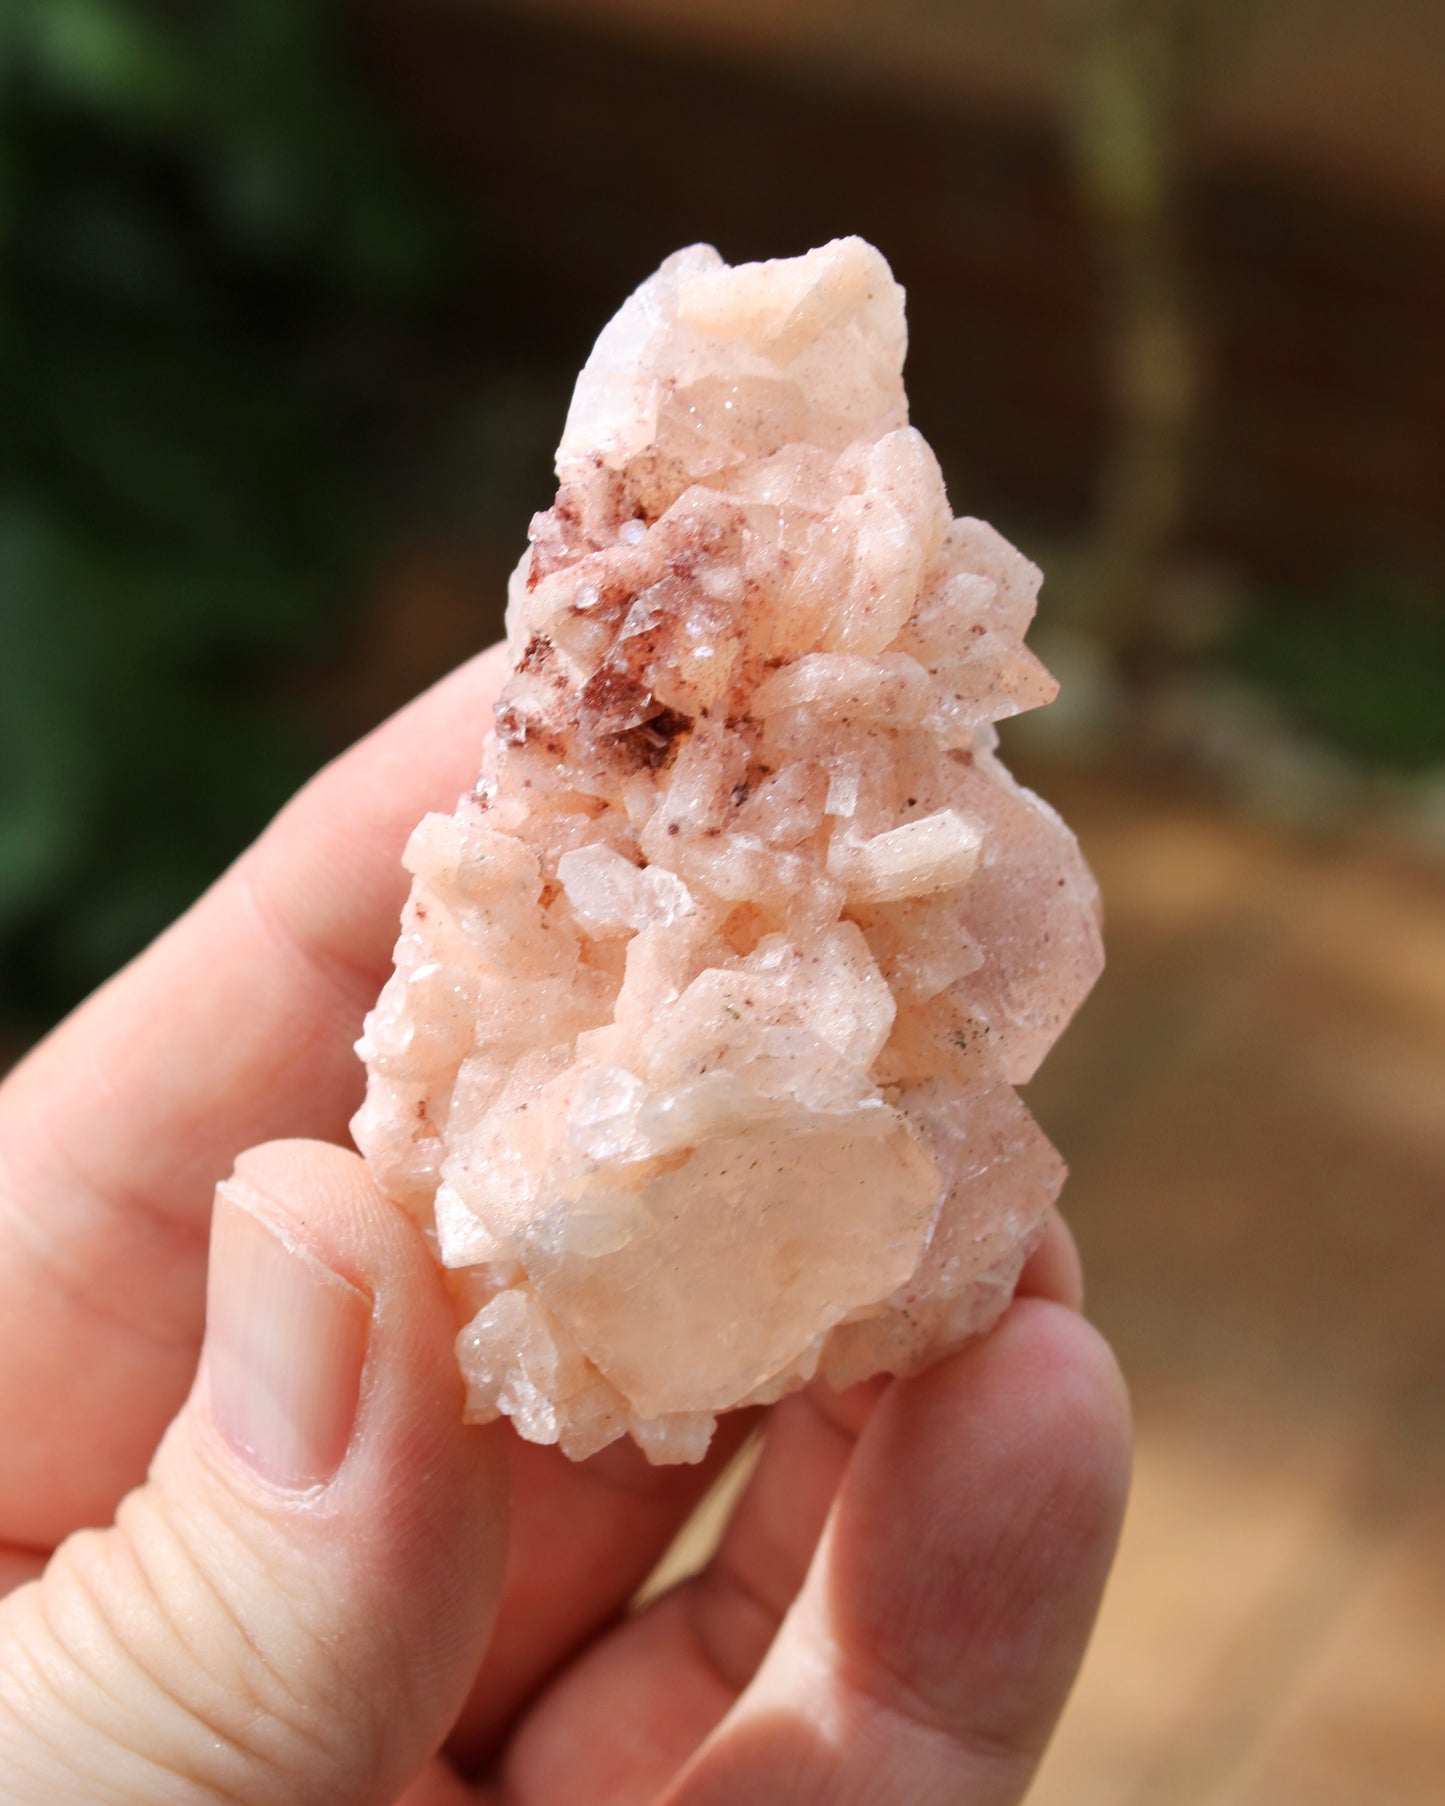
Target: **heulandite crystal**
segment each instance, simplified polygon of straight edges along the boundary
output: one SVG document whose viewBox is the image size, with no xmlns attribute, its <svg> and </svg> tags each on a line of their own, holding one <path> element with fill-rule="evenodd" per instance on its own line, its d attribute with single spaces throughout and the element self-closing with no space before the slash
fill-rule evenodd
<svg viewBox="0 0 1445 1806">
<path fill-rule="evenodd" d="M 698 1459 L 722 1410 L 775 1399 L 820 1372 L 833 1384 L 913 1370 L 991 1324 L 1005 1306 L 1065 1169 L 1017 1096 L 1102 966 L 1096 889 L 1069 830 L 996 759 L 994 721 L 1052 700 L 1056 685 L 1023 644 L 1040 575 L 987 524 L 951 516 L 936 460 L 906 418 L 904 296 L 875 249 L 847 238 L 798 258 L 730 268 L 706 246 L 673 255 L 607 326 L 579 379 L 557 459 L 560 487 L 511 583 L 507 627 L 512 666 L 475 792 L 418 827 L 405 854 L 414 882 L 390 979 L 358 1043 L 370 1082 L 354 1131 L 379 1183 L 432 1234 L 464 1321 L 457 1344 L 472 1419 L 509 1416 L 523 1435 L 580 1458 L 629 1433 L 655 1462 Z"/>
</svg>

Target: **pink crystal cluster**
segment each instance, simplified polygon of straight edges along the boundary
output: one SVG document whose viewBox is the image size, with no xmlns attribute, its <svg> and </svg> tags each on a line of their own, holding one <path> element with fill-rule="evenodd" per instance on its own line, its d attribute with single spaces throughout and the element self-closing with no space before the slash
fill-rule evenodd
<svg viewBox="0 0 1445 1806">
<path fill-rule="evenodd" d="M 874 248 L 846 238 L 799 258 L 730 268 L 706 246 L 674 254 L 607 326 L 579 379 L 558 456 L 559 489 L 512 580 L 507 620 L 511 666 L 479 783 L 452 814 L 425 818 L 405 853 L 414 881 L 390 978 L 359 1043 L 370 1085 L 353 1130 L 378 1180 L 432 1235 L 464 1322 L 457 1345 L 473 1420 L 508 1415 L 522 1434 L 580 1458 L 629 1433 L 655 1462 L 698 1459 L 722 1410 L 776 1399 L 820 1371 L 834 1385 L 915 1368 L 993 1323 L 1064 1177 L 1062 1164 L 1017 1097 L 1102 965 L 1096 890 L 1071 834 L 995 757 L 995 720 L 1050 701 L 1056 685 L 1023 643 L 1039 573 L 983 522 L 952 518 L 935 457 L 906 419 L 903 294 Z"/>
</svg>

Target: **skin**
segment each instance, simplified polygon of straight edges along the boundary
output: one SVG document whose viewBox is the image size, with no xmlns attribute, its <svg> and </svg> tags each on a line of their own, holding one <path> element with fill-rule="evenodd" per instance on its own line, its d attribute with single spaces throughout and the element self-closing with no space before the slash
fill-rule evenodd
<svg viewBox="0 0 1445 1806">
<path fill-rule="evenodd" d="M 385 976 L 404 884 L 398 853 L 422 812 L 449 808 L 474 775 L 502 666 L 495 651 L 464 667 L 321 773 L 187 916 L 52 1034 L 0 1088 L 0 1800 L 11 1806 L 84 1803 L 461 1806 L 722 1806 L 731 1802 L 1000 1806 L 1021 1800 L 1078 1668 L 1114 1548 L 1127 1488 L 1129 1436 L 1125 1391 L 1107 1347 L 1083 1319 L 1077 1251 L 1057 1217 L 999 1330 L 912 1380 L 798 1394 L 758 1420 L 733 1420 L 701 1467 L 651 1469 L 628 1444 L 577 1466 L 498 1427 L 463 1429 L 448 1302 L 418 1234 L 341 1146 L 362 1083 L 350 1042 Z M 304 1493 L 272 1486 L 219 1433 L 203 1346 L 211 1196 L 242 1156 L 238 1176 L 266 1220 L 370 1299 L 370 1336 L 351 1442 L 333 1479 Z M 761 1427 L 761 1460 L 707 1569 L 638 1614 L 627 1603 L 743 1435 Z"/>
</svg>

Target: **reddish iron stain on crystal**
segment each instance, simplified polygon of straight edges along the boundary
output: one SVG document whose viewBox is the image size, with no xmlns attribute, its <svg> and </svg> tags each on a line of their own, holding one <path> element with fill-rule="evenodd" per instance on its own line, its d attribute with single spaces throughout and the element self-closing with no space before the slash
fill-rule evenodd
<svg viewBox="0 0 1445 1806">
<path fill-rule="evenodd" d="M 558 457 L 560 487 L 512 581 L 508 625 L 513 662 L 478 786 L 451 816 L 428 816 L 406 850 L 414 882 L 390 979 L 359 1043 L 370 1081 L 354 1132 L 379 1181 L 432 1235 L 459 1310 L 458 1352 L 474 1420 L 510 1416 L 522 1434 L 580 1458 L 627 1433 L 656 1461 L 697 1460 L 721 1411 L 779 1397 L 819 1371 L 834 1384 L 918 1367 L 996 1320 L 1063 1178 L 1063 1166 L 1016 1096 L 1097 975 L 1102 959 L 1094 884 L 1065 825 L 997 762 L 994 721 L 1052 700 L 1054 683 L 1024 646 L 1039 574 L 983 522 L 952 519 L 933 454 L 906 421 L 903 298 L 877 251 L 852 238 L 795 259 L 730 269 L 703 246 L 673 256 L 606 328 L 578 383 Z"/>
</svg>

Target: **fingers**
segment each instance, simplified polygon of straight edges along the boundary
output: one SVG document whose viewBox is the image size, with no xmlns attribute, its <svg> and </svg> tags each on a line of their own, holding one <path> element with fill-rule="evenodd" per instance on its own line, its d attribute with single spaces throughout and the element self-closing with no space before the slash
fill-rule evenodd
<svg viewBox="0 0 1445 1806">
<path fill-rule="evenodd" d="M 114 1528 L 72 1536 L 38 1579 L 0 1603 L 0 1792 L 17 1806 L 202 1806 L 353 1806 L 394 1801 L 439 1744 L 475 1672 L 498 1596 L 505 1543 L 506 1485 L 500 1438 L 463 1428 L 450 1305 L 419 1233 L 375 1191 L 356 1156 L 314 1143 L 287 1143 L 252 1151 L 216 1199 L 204 1357 L 193 1392 L 159 1449 L 147 1484 L 123 1501 Z"/>
<path fill-rule="evenodd" d="M 0 1599 L 16 1588 L 39 1575 L 44 1569 L 44 1557 L 27 1552 L 0 1550 Z"/>
<path fill-rule="evenodd" d="M 723 1420 L 706 1459 L 695 1465 L 653 1467 L 631 1441 L 615 1444 L 590 1460 L 574 1464 L 553 1448 L 529 1444 L 509 1434 L 513 1527 L 497 1629 L 447 1748 L 462 1768 L 476 1771 L 490 1764 L 518 1714 L 546 1680 L 623 1611 L 753 1426 L 753 1413 L 736 1413 Z"/>
<path fill-rule="evenodd" d="M 297 1132 L 340 1139 L 363 1082 L 351 1045 L 385 975 L 405 885 L 399 854 L 414 823 L 428 808 L 449 808 L 474 778 L 502 666 L 496 650 L 464 667 L 326 770 L 286 809 L 253 849 L 165 936 L 77 1012 L 0 1087 L 0 1427 L 0 1541 L 47 1548 L 76 1525 L 106 1521 L 123 1490 L 134 1483 L 190 1382 L 200 1338 L 209 1193 L 243 1146 Z"/>
<path fill-rule="evenodd" d="M 650 1801 L 723 1718 L 752 1679 L 802 1586 L 837 1492 L 850 1470 L 857 1442 L 883 1401 L 925 1385 L 926 1378 L 896 1386 L 882 1378 L 838 1395 L 820 1384 L 781 1403 L 769 1419 L 759 1462 L 715 1556 L 704 1571 L 596 1644 L 567 1670 L 525 1719 L 506 1756 L 507 1797 L 535 1806 L 563 1797 L 578 1806 Z M 1029 1270 L 1028 1284 L 1070 1296 L 1078 1294 L 1077 1256 L 1063 1220 L 1055 1218 Z M 960 1378 L 950 1396 L 959 1409 L 968 1402 L 967 1381 Z M 970 1350 L 940 1370 L 973 1358 Z"/>
<path fill-rule="evenodd" d="M 506 1755 L 507 1797 L 534 1806 L 565 1798 L 571 1806 L 648 1801 L 723 1717 L 756 1669 L 805 1574 L 858 1433 L 887 1383 L 883 1380 L 836 1395 L 820 1384 L 775 1406 L 764 1434 L 760 1457 L 716 1554 L 703 1573 L 670 1592 L 590 1649 L 560 1678 L 523 1723 Z"/>
<path fill-rule="evenodd" d="M 839 1395 L 820 1384 L 782 1403 L 770 1416 L 759 1462 L 713 1561 L 704 1572 L 590 1650 L 548 1693 L 524 1724 L 508 1755 L 508 1779 L 522 1800 L 646 1799 L 707 1735 L 751 1678 L 803 1580 L 853 1446 L 888 1383 L 880 1380 Z M 1051 1211 L 1046 1233 L 1020 1280 L 1020 1294 L 1052 1297 L 1075 1308 L 1082 1297 L 1081 1265 L 1073 1239 L 1058 1211 Z M 511 1716 L 497 1713 L 494 1684 L 480 1685 L 467 1710 L 471 1725 L 486 1725 L 486 1736 L 459 1739 L 451 1745 L 463 1762 L 486 1754 L 498 1728 Z M 528 1554 L 527 1570 L 543 1577 L 558 1560 L 568 1569 L 577 1535 L 566 1535 L 544 1507 L 539 1523 L 546 1527 L 538 1548 Z M 502 1627 L 488 1657 L 488 1670 L 512 1659 L 505 1604 Z M 527 1689 L 499 1696 L 511 1706 L 531 1692 L 540 1671 L 530 1667 Z M 575 1522 L 591 1515 L 574 1512 L 566 1475 L 557 1496 Z M 516 1559 L 530 1540 L 520 1499 Z M 573 1772 L 577 1744 L 588 1749 L 586 1776 Z M 643 1534 L 644 1511 L 630 1521 L 623 1540 Z M 541 1619 L 561 1602 L 542 1588 Z M 569 1646 L 553 1639 L 549 1667 L 555 1667 Z"/>
<path fill-rule="evenodd" d="M 1018 1282 L 1017 1295 L 1047 1298 L 1076 1310 L 1082 1310 L 1084 1301 L 1084 1278 L 1083 1265 L 1075 1238 L 1056 1205 L 1050 1205 L 1047 1215 L 1044 1236 L 1023 1269 Z"/>
<path fill-rule="evenodd" d="M 1127 1404 L 1112 1356 L 1084 1320 L 1054 1304 L 1025 1298 L 992 1337 L 887 1393 L 869 1423 L 844 1479 L 805 1585 L 753 1682 L 663 1798 L 667 1806 L 714 1806 L 764 1798 L 778 1806 L 956 1806 L 1015 1806 L 1024 1794 L 1082 1657 L 1120 1525 L 1128 1471 Z"/>
</svg>

